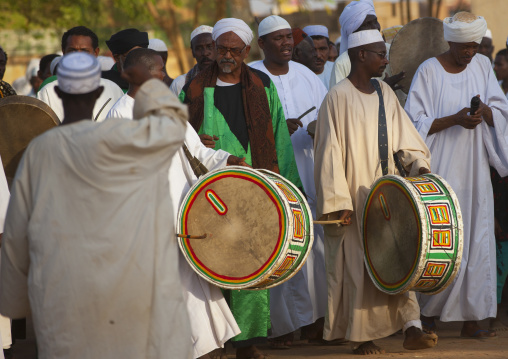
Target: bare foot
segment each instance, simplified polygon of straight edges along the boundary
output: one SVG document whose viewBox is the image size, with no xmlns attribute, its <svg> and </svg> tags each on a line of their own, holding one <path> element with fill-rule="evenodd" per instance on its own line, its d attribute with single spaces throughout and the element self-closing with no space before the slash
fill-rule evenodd
<svg viewBox="0 0 508 359">
<path fill-rule="evenodd" d="M 236 359 L 267 359 L 268 357 L 269 356 L 259 351 L 254 345 L 246 347 L 236 349 Z"/>
<path fill-rule="evenodd" d="M 385 350 L 382 349 L 376 345 L 371 341 L 369 341 L 362 344 L 357 348 L 353 349 L 353 353 L 359 355 L 370 355 L 381 354 L 385 354 Z"/>
<path fill-rule="evenodd" d="M 428 317 L 421 315 L 420 319 L 422 324 L 422 330 L 424 333 L 431 334 L 435 334 L 437 329 L 434 318 L 432 317 Z"/>
<path fill-rule="evenodd" d="M 420 329 L 414 326 L 409 328 L 405 332 L 405 339 L 403 343 L 403 347 L 408 350 L 417 350 L 431 348 L 436 345 L 438 340 L 438 336 L 434 333 L 429 334 L 424 332 Z"/>
<path fill-rule="evenodd" d="M 508 326 L 507 326 L 501 322 L 502 321 L 497 318 L 493 318 L 495 319 L 491 319 L 489 325 L 489 330 L 497 332 L 503 331 L 507 331 L 508 330 Z"/>
<path fill-rule="evenodd" d="M 471 339 L 490 339 L 497 338 L 496 332 L 491 330 L 482 330 L 476 321 L 465 321 L 463 325 L 461 333 L 461 337 Z"/>
</svg>

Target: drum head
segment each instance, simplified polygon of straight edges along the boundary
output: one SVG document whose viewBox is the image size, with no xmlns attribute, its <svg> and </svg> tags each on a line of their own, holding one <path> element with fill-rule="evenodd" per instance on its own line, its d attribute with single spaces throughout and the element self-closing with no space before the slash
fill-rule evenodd
<svg viewBox="0 0 508 359">
<path fill-rule="evenodd" d="M 276 191 L 263 175 L 247 170 L 227 170 L 211 175 L 198 185 L 192 188 L 181 207 L 179 219 L 180 233 L 194 235 L 208 234 L 206 239 L 184 239 L 181 248 L 193 267 L 198 268 L 207 280 L 212 279 L 218 283 L 239 284 L 253 282 L 275 261 L 284 241 L 286 219 Z"/>
<path fill-rule="evenodd" d="M 392 74 L 396 74 L 405 71 L 407 76 L 398 83 L 403 87 L 403 91 L 407 94 L 410 88 L 412 80 L 420 64 L 429 58 L 434 57 L 448 50 L 450 45 L 444 40 L 444 33 L 442 21 L 435 18 L 427 17 L 414 20 L 405 25 L 396 35 L 391 45 L 389 57 Z"/>
<path fill-rule="evenodd" d="M 31 140 L 47 130 L 60 124 L 58 117 L 47 104 L 35 98 L 24 96 L 11 96 L 0 99 L 0 153 L 8 183 L 10 184 L 15 175 L 18 164 L 26 148 Z"/>
<path fill-rule="evenodd" d="M 421 227 L 418 210 L 414 199 L 409 191 L 403 184 L 390 179 L 386 179 L 380 182 L 373 188 L 365 208 L 363 229 L 366 261 L 376 284 L 381 285 L 386 291 L 396 290 L 405 285 L 415 270 L 421 249 L 420 245 Z"/>
</svg>

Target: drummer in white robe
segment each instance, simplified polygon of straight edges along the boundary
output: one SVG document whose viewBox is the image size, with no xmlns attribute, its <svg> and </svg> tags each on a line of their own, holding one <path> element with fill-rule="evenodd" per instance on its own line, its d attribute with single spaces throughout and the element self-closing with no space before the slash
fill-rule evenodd
<svg viewBox="0 0 508 359">
<path fill-rule="evenodd" d="M 302 181 L 309 205 L 315 218 L 316 198 L 314 180 L 313 142 L 307 131 L 307 125 L 317 118 L 317 114 L 327 90 L 319 78 L 308 68 L 291 60 L 294 43 L 290 24 L 284 19 L 278 16 L 272 15 L 260 21 L 258 32 L 259 36 L 258 43 L 265 55 L 265 59 L 250 66 L 267 74 L 276 86 L 290 133 L 299 174 Z M 317 319 L 325 317 L 326 305 L 326 275 L 324 261 L 323 228 L 317 224 L 314 228 L 314 242 L 312 250 L 303 268 L 290 280 L 270 290 L 270 310 L 272 329 L 272 339 L 291 333 L 304 326 L 314 323 Z M 288 340 L 281 340 L 280 344 L 291 343 L 291 336 L 287 336 Z M 302 114 L 306 115 L 298 120 Z"/>
<path fill-rule="evenodd" d="M 345 226 L 341 227 L 335 224 L 325 225 L 325 255 L 329 293 L 324 338 L 328 340 L 345 338 L 351 341 L 353 351 L 357 354 L 379 354 L 385 351 L 374 344 L 373 340 L 386 337 L 403 328 L 405 334 L 404 347 L 408 349 L 421 349 L 434 346 L 438 340 L 436 334 L 425 334 L 420 330 L 419 309 L 414 292 L 395 295 L 389 295 L 378 290 L 372 282 L 365 268 L 363 242 L 360 233 L 362 213 L 366 197 L 373 182 L 383 175 L 380 163 L 378 139 L 379 97 L 370 79 L 382 73 L 387 64 L 384 42 L 378 30 L 367 30 L 351 34 L 348 40 L 352 69 L 349 77 L 330 90 L 324 100 L 319 112 L 315 138 L 315 179 L 317 195 L 317 212 L 321 220 L 345 220 Z M 386 116 L 388 159 L 388 174 L 396 174 L 392 154 L 398 154 L 402 165 L 413 175 L 430 172 L 430 153 L 397 100 L 395 94 L 387 84 L 379 80 Z"/>
<path fill-rule="evenodd" d="M 179 250 L 179 272 L 182 283 L 184 300 L 189 314 L 193 351 L 193 358 L 208 358 L 207 354 L 223 346 L 227 341 L 241 332 L 228 306 L 220 289 L 203 279 L 193 271 Z M 179 207 L 181 202 L 192 185 L 196 182 L 197 178 L 183 149 L 179 148 L 171 162 L 168 175 L 170 185 L 169 189 L 172 201 L 174 224 L 176 228 Z M 227 165 L 243 165 L 242 160 L 222 150 L 214 150 L 203 145 L 199 137 L 192 126 L 187 126 L 184 141 L 191 155 L 195 157 L 209 170 L 221 168 Z M 162 80 L 164 76 L 162 58 L 155 51 L 148 49 L 135 49 L 128 54 L 124 63 L 124 69 L 128 69 L 133 66 L 144 66 L 149 69 L 153 76 Z M 134 106 L 134 100 L 131 102 L 119 102 L 111 109 L 116 114 L 112 117 L 131 119 Z M 127 93 L 134 97 L 139 89 L 137 85 L 129 82 L 129 89 Z"/>
<path fill-rule="evenodd" d="M 435 330 L 434 317 L 439 317 L 441 321 L 464 321 L 461 336 L 487 338 L 496 336 L 494 332 L 480 329 L 476 321 L 496 316 L 496 262 L 493 196 L 489 168 L 489 162 L 503 178 L 508 175 L 508 144 L 506 140 L 508 133 L 508 103 L 497 81 L 488 58 L 477 53 L 478 46 L 487 29 L 487 22 L 481 17 L 462 12 L 444 20 L 444 38 L 449 42 L 450 50 L 421 64 L 414 76 L 405 109 L 432 153 L 432 171 L 442 176 L 451 185 L 458 197 L 464 222 L 464 248 L 460 270 L 453 284 L 437 295 L 419 297 L 424 325 L 430 332 Z M 471 98 L 478 95 L 482 103 L 476 115 L 468 115 Z"/>
<path fill-rule="evenodd" d="M 144 69 L 135 68 L 125 74 L 141 87 L 137 94 L 134 115 L 139 121 L 112 119 L 99 124 L 90 121 L 95 101 L 100 95 L 100 66 L 96 58 L 88 54 L 77 52 L 63 56 L 58 68 L 58 92 L 64 104 L 65 117 L 62 125 L 46 132 L 32 141 L 23 155 L 13 183 L 2 246 L 0 313 L 12 318 L 22 318 L 32 311 L 39 359 L 76 358 L 181 358 L 191 358 L 190 330 L 178 272 L 178 250 L 172 224 L 166 216 L 172 211 L 167 176 L 172 157 L 182 145 L 187 121 L 187 110 L 160 80 L 155 79 Z"/>
</svg>

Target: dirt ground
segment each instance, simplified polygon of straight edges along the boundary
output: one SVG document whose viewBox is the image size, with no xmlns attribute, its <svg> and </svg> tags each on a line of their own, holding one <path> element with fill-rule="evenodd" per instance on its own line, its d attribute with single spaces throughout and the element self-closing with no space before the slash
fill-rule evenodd
<svg viewBox="0 0 508 359">
<path fill-rule="evenodd" d="M 438 344 L 435 348 L 419 351 L 409 351 L 402 348 L 403 334 L 398 334 L 374 342 L 385 350 L 387 354 L 370 356 L 370 358 L 421 358 L 444 359 L 491 358 L 508 359 L 508 331 L 498 332 L 498 338 L 481 340 L 475 339 L 465 339 L 460 337 L 461 323 L 442 323 L 437 321 L 439 339 Z M 337 346 L 324 346 L 309 344 L 304 341 L 296 341 L 291 349 L 281 350 L 271 349 L 267 346 L 259 346 L 261 350 L 269 355 L 269 359 L 329 359 L 333 358 L 356 359 L 360 357 L 352 354 L 349 344 Z M 35 359 L 35 344 L 33 332 L 29 330 L 27 340 L 21 340 L 17 342 L 14 348 L 15 359 Z M 501 317 L 504 323 L 508 325 L 508 307 L 503 307 L 501 311 Z M 229 344 L 227 347 L 228 359 L 235 359 L 234 350 Z M 482 328 L 488 328 L 488 321 L 481 321 Z M 171 359 L 180 359 L 178 358 L 167 358 Z"/>
</svg>

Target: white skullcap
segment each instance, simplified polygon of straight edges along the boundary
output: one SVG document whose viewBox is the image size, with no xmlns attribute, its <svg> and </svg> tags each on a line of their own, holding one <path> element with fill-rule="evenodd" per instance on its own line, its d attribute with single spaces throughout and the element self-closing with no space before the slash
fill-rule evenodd
<svg viewBox="0 0 508 359">
<path fill-rule="evenodd" d="M 326 26 L 320 25 L 311 25 L 304 27 L 302 30 L 309 36 L 322 36 L 328 38 L 329 38 L 328 30 Z"/>
<path fill-rule="evenodd" d="M 341 14 L 339 18 L 339 22 L 341 26 L 341 31 L 342 39 L 339 54 L 341 54 L 348 49 L 348 39 L 349 35 L 358 29 L 362 24 L 367 16 L 368 15 L 372 15 L 376 16 L 374 6 L 372 0 L 361 0 L 357 1 L 353 1 L 346 6 Z"/>
<path fill-rule="evenodd" d="M 205 25 L 202 25 L 197 28 L 193 30 L 190 36 L 191 42 L 192 40 L 192 39 L 201 34 L 207 33 L 212 34 L 213 28 L 213 27 Z"/>
<path fill-rule="evenodd" d="M 258 31 L 258 36 L 262 36 L 279 30 L 286 29 L 291 29 L 290 24 L 283 18 L 279 16 L 275 15 L 271 15 L 262 20 L 259 24 Z"/>
<path fill-rule="evenodd" d="M 474 15 L 466 12 L 460 12 L 451 17 L 445 18 L 443 22 L 444 32 L 444 39 L 450 42 L 461 43 L 474 42 L 480 44 L 487 30 L 487 22 L 483 17 Z"/>
<path fill-rule="evenodd" d="M 149 42 L 148 49 L 151 49 L 158 52 L 168 52 L 168 49 L 166 45 L 162 40 L 153 38 L 155 39 L 149 39 Z"/>
<path fill-rule="evenodd" d="M 253 33 L 249 26 L 242 20 L 234 18 L 225 18 L 218 21 L 213 28 L 212 38 L 215 42 L 222 34 L 229 32 L 233 32 L 242 39 L 242 40 L 246 45 L 250 45 L 253 38 Z"/>
<path fill-rule="evenodd" d="M 62 56 L 58 56 L 53 59 L 50 65 L 50 71 L 52 75 L 56 75 L 55 70 L 56 67 L 60 60 L 61 60 Z"/>
<path fill-rule="evenodd" d="M 492 33 L 490 29 L 487 29 L 486 33 L 485 33 L 484 37 L 491 39 L 492 39 Z"/>
<path fill-rule="evenodd" d="M 62 56 L 57 71 L 58 87 L 63 91 L 70 94 L 83 94 L 92 92 L 100 86 L 101 70 L 98 60 L 93 56 L 83 52 L 75 52 Z"/>
<path fill-rule="evenodd" d="M 37 76 L 37 72 L 39 67 L 40 60 L 39 58 L 35 58 L 30 60 L 28 65 L 27 66 L 26 72 L 25 75 L 27 80 L 30 81 L 31 78 Z"/>
<path fill-rule="evenodd" d="M 381 34 L 378 30 L 365 30 L 363 31 L 355 32 L 349 35 L 348 42 L 348 49 L 357 47 L 368 44 L 380 42 L 385 43 Z"/>
</svg>

